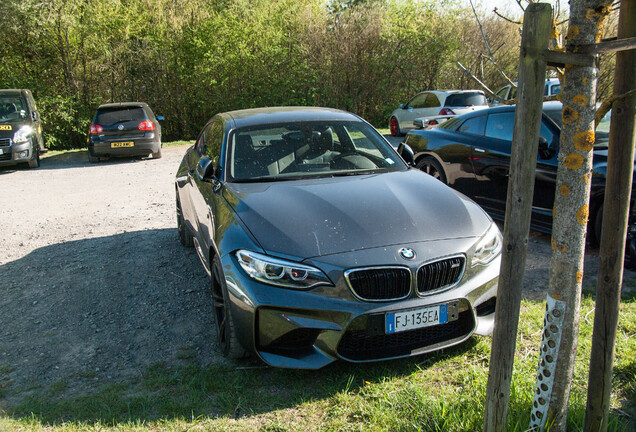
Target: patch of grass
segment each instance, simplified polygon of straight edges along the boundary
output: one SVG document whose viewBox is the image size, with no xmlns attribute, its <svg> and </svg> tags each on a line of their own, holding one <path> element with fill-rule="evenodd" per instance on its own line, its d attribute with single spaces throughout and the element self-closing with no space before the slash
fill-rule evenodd
<svg viewBox="0 0 636 432">
<path fill-rule="evenodd" d="M 178 140 L 179 141 L 163 142 L 162 145 L 163 147 L 167 147 L 186 146 L 190 146 L 194 144 L 194 141 Z"/>
<path fill-rule="evenodd" d="M 472 338 L 462 345 L 414 358 L 367 364 L 337 363 L 319 371 L 288 370 L 255 367 L 253 363 L 235 362 L 228 365 L 199 366 L 193 361 L 182 367 L 169 367 L 164 364 L 153 365 L 138 379 L 103 387 L 99 391 L 70 399 L 60 398 L 59 392 L 43 389 L 26 397 L 6 416 L 0 416 L 0 430 L 45 430 L 55 432 L 73 432 L 83 430 L 111 430 L 120 432 L 201 430 L 277 432 L 303 430 L 338 431 L 473 431 L 481 429 L 491 340 L 487 338 Z M 528 426 L 541 338 L 544 303 L 523 301 L 509 411 L 508 431 L 525 431 Z M 636 416 L 636 301 L 625 301 L 621 304 L 609 431 L 624 432 L 633 430 L 630 423 Z M 589 295 L 583 299 L 578 353 L 571 393 L 568 430 L 582 430 L 585 414 L 586 391 L 594 301 Z M 192 360 L 184 348 L 183 360 Z M 61 383 L 51 386 L 63 391 Z"/>
</svg>

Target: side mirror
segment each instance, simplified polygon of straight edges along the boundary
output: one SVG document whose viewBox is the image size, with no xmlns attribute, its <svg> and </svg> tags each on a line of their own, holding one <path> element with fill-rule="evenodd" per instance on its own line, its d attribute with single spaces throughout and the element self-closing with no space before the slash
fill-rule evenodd
<svg viewBox="0 0 636 432">
<path fill-rule="evenodd" d="M 539 137 L 539 144 L 538 149 L 539 157 L 542 159 L 549 159 L 552 157 L 553 153 L 545 137 Z"/>
<path fill-rule="evenodd" d="M 397 151 L 398 153 L 404 160 L 409 166 L 415 166 L 415 158 L 414 153 L 410 146 L 403 142 L 398 145 Z"/>
<path fill-rule="evenodd" d="M 214 178 L 216 173 L 215 171 L 215 167 L 213 162 L 211 158 L 206 157 L 202 157 L 199 161 L 196 168 L 196 172 L 197 176 L 200 181 L 209 181 Z"/>
<path fill-rule="evenodd" d="M 156 118 L 158 121 L 163 121 L 164 119 L 165 118 L 161 115 L 157 115 Z"/>
</svg>

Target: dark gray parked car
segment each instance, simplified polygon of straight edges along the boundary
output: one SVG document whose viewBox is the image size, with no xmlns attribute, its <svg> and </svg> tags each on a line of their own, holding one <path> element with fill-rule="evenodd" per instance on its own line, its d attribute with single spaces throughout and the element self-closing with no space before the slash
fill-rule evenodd
<svg viewBox="0 0 636 432">
<path fill-rule="evenodd" d="M 26 89 L 1 89 L 0 94 L 0 166 L 11 165 L 26 163 L 31 168 L 37 168 L 40 164 L 40 153 L 45 151 L 40 118 L 32 93 Z"/>
<path fill-rule="evenodd" d="M 163 120 L 162 116 L 156 117 L 148 105 L 142 102 L 129 102 L 125 103 L 112 103 L 100 105 L 97 110 L 93 122 L 89 127 L 88 154 L 89 162 L 98 162 L 100 158 L 138 156 L 147 156 L 152 155 L 153 158 L 161 158 L 161 127 L 158 120 Z"/>
<path fill-rule="evenodd" d="M 472 201 L 417 169 L 410 169 L 381 134 L 358 116 L 333 109 L 292 107 L 244 110 L 218 114 L 207 124 L 194 146 L 188 149 L 176 174 L 176 208 L 181 243 L 194 247 L 210 277 L 218 339 L 223 355 L 236 358 L 252 352 L 268 364 L 283 367 L 318 369 L 338 359 L 356 362 L 391 359 L 424 353 L 460 343 L 474 334 L 488 335 L 493 329 L 502 235 L 488 215 Z"/>
</svg>

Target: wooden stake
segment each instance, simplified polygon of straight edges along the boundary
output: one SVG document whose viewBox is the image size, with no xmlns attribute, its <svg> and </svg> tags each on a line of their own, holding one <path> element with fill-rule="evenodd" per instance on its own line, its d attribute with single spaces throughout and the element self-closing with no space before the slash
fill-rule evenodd
<svg viewBox="0 0 636 432">
<path fill-rule="evenodd" d="M 587 406 L 584 431 L 588 432 L 607 431 L 617 327 L 623 271 L 623 260 L 628 222 L 632 183 L 635 137 L 636 95 L 632 93 L 631 97 L 617 98 L 612 105 L 612 111 L 606 184 L 600 250 L 600 263 L 598 276 L 595 314 L 588 387 Z M 627 93 L 636 89 L 636 49 L 629 51 L 618 52 L 616 56 L 614 91 L 615 96 Z M 636 1 L 621 1 L 618 34 L 619 40 L 636 36 Z"/>
<path fill-rule="evenodd" d="M 530 3 L 525 11 L 521 45 L 518 92 L 514 129 L 504 231 L 504 247 L 499 282 L 491 357 L 483 428 L 484 432 L 506 431 L 506 427 L 512 374 L 528 240 L 541 119 L 546 67 L 546 63 L 541 54 L 548 46 L 552 21 L 552 7 L 545 3 Z"/>
</svg>

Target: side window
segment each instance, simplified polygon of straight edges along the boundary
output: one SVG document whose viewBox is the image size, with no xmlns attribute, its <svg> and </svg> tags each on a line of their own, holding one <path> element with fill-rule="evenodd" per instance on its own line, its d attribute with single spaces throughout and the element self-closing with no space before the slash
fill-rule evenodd
<svg viewBox="0 0 636 432">
<path fill-rule="evenodd" d="M 205 155 L 214 161 L 214 163 L 217 167 L 220 163 L 221 149 L 223 141 L 223 127 L 221 122 L 217 120 L 207 127 L 204 133 L 205 149 Z"/>
<path fill-rule="evenodd" d="M 508 141 L 512 141 L 514 122 L 514 112 L 505 112 L 503 113 L 496 113 L 488 116 L 485 134 L 488 137 Z"/>
<path fill-rule="evenodd" d="M 554 140 L 555 138 L 554 134 L 550 128 L 546 125 L 545 121 L 542 120 L 541 124 L 540 133 L 540 137 L 541 137 L 545 138 L 548 144 L 550 145 L 554 144 Z"/>
<path fill-rule="evenodd" d="M 509 87 L 506 86 L 499 90 L 496 94 L 503 99 L 507 99 Z"/>
<path fill-rule="evenodd" d="M 423 107 L 429 108 L 440 107 L 441 105 L 439 100 L 435 94 L 429 94 L 426 99 L 425 106 Z"/>
<path fill-rule="evenodd" d="M 484 134 L 484 130 L 486 121 L 486 116 L 482 116 L 474 117 L 467 120 L 456 130 L 459 132 L 481 136 Z"/>
<path fill-rule="evenodd" d="M 428 94 L 424 93 L 417 95 L 411 99 L 407 105 L 410 108 L 412 108 L 416 109 L 425 107 L 426 101 Z"/>
</svg>

